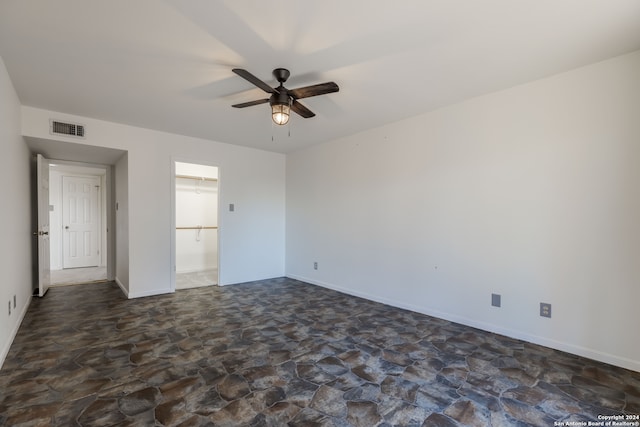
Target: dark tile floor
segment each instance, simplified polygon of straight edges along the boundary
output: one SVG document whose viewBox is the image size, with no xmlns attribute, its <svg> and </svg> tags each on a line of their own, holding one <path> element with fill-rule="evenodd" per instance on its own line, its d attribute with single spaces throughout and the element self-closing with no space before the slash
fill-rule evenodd
<svg viewBox="0 0 640 427">
<path fill-rule="evenodd" d="M 125 300 L 114 283 L 52 288 L 44 299 L 34 299 L 0 373 L 0 425 L 23 426 L 362 426 L 495 426 L 516 425 L 553 426 L 555 421 L 594 421 L 598 415 L 640 414 L 640 374 L 527 343 L 331 291 L 289 279 L 276 279 L 241 285 L 184 290 L 171 295 Z"/>
</svg>

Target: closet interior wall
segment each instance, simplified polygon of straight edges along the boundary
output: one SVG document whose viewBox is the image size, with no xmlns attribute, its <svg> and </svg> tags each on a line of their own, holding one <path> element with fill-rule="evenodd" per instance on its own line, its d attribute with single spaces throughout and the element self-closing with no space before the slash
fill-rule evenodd
<svg viewBox="0 0 640 427">
<path fill-rule="evenodd" d="M 217 284 L 218 254 L 218 179 L 217 168 L 209 166 L 180 163 L 176 163 L 176 288 L 190 287 Z M 183 280 L 187 275 L 191 275 L 190 280 Z M 203 273 L 194 277 L 193 273 Z M 206 277 L 206 281 L 201 280 Z"/>
</svg>

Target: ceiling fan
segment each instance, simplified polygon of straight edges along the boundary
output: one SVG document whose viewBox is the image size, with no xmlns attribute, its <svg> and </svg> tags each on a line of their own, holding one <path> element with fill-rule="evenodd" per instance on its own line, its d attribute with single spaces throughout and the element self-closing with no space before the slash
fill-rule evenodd
<svg viewBox="0 0 640 427">
<path fill-rule="evenodd" d="M 273 70 L 273 75 L 281 85 L 275 88 L 270 86 L 249 72 L 243 69 L 235 68 L 233 72 L 266 92 L 272 95 L 268 98 L 232 105 L 232 107 L 239 108 L 244 108 L 269 102 L 272 109 L 272 118 L 274 122 L 279 125 L 284 125 L 289 121 L 290 109 L 304 118 L 310 118 L 316 115 L 297 100 L 299 99 L 316 96 L 340 91 L 338 86 L 335 82 L 330 82 L 307 86 L 295 89 L 286 89 L 283 84 L 290 76 L 289 70 L 282 68 L 277 68 Z"/>
</svg>

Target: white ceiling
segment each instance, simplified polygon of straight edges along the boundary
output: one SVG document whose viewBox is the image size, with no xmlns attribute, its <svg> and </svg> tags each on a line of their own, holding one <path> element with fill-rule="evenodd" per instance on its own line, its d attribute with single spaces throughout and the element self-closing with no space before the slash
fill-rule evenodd
<svg viewBox="0 0 640 427">
<path fill-rule="evenodd" d="M 280 152 L 288 152 L 415 115 L 467 99 L 640 49 L 640 1 L 636 0 L 315 0 L 221 0 L 0 0 L 0 51 L 22 104 L 175 133 Z M 230 108 L 231 104 L 265 98 L 265 93 L 231 72 L 234 67 L 244 68 L 275 87 L 271 69 L 285 67 L 293 73 L 286 86 L 291 88 L 335 80 L 341 92 L 302 100 L 317 116 L 308 120 L 294 115 L 288 128 L 272 126 L 268 104 L 242 109 Z"/>
<path fill-rule="evenodd" d="M 120 158 L 126 153 L 126 151 L 104 147 L 100 147 L 84 144 L 80 144 L 61 141 L 49 140 L 31 137 L 27 137 L 26 140 L 27 145 L 32 152 L 41 154 L 46 158 L 55 161 L 67 161 L 83 163 L 107 165 L 115 165 Z"/>
</svg>

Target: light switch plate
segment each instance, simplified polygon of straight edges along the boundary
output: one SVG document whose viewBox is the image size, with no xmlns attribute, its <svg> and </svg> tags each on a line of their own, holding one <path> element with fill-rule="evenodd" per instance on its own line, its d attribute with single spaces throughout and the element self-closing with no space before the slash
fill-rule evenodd
<svg viewBox="0 0 640 427">
<path fill-rule="evenodd" d="M 501 307 L 501 295 L 499 294 L 492 294 L 491 297 L 491 305 L 495 307 Z"/>
</svg>

